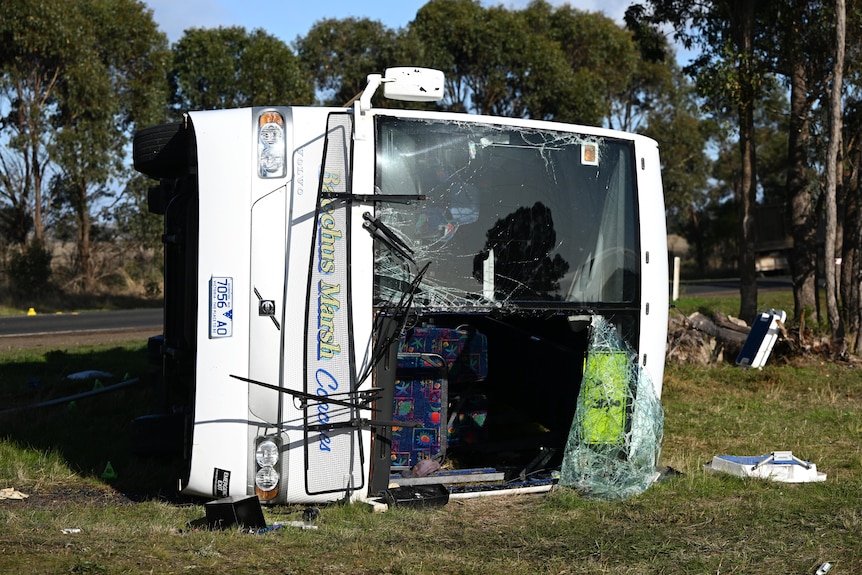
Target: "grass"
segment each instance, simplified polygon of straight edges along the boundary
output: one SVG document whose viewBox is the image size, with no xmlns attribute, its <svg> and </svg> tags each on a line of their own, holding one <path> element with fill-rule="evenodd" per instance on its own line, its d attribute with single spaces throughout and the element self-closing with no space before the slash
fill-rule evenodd
<svg viewBox="0 0 862 575">
<path fill-rule="evenodd" d="M 60 457 L 69 467 L 71 477 L 101 477 L 109 462 L 115 470 L 123 470 L 114 486 L 126 490 L 172 490 L 171 479 L 152 474 L 155 466 L 163 466 L 160 462 L 141 461 L 130 456 L 129 423 L 135 417 L 160 411 L 159 394 L 151 381 L 145 342 L 130 341 L 119 345 L 103 346 L 88 346 L 72 349 L 24 349 L 0 353 L 0 411 L 21 409 L 17 412 L 0 414 L 0 438 L 8 438 L 18 445 L 34 451 L 42 457 Z M 23 408 L 99 389 L 104 389 L 106 393 L 36 409 Z M 91 370 L 108 373 L 112 376 L 77 380 L 67 376 Z M 136 379 L 138 383 L 116 391 L 110 391 L 113 384 Z M 7 457 L 0 458 L 0 479 L 8 478 L 6 466 Z M 30 483 L 41 485 L 47 480 L 37 475 Z M 150 478 L 141 484 L 140 474 Z M 48 486 L 57 483 L 48 479 Z"/>
<path fill-rule="evenodd" d="M 156 496 L 169 473 L 161 462 L 137 460 L 126 453 L 125 436 L 127 419 L 152 407 L 155 394 L 147 385 L 80 402 L 71 414 L 64 405 L 0 420 L 0 487 L 14 487 L 32 496 L 26 501 L 0 501 L 0 572 L 54 573 L 371 574 L 596 574 L 813 573 L 821 562 L 831 561 L 837 574 L 862 572 L 862 381 L 862 369 L 845 364 L 810 362 L 744 370 L 725 365 L 706 368 L 668 364 L 662 397 L 666 414 L 662 461 L 683 474 L 658 483 L 639 496 L 623 501 L 591 501 L 565 489 L 542 495 L 458 500 L 434 511 L 399 508 L 375 515 L 358 505 L 325 507 L 314 532 L 287 527 L 263 535 L 191 529 L 189 523 L 206 515 L 200 501 L 184 502 Z M 62 377 L 78 369 L 128 370 L 133 377 L 146 376 L 145 343 L 131 342 L 125 346 L 52 352 L 29 351 L 0 359 L 0 405 L 18 405 L 75 390 Z M 706 474 L 701 467 L 717 454 L 755 455 L 788 448 L 829 475 L 825 483 L 792 485 Z M 299 520 L 302 507 L 280 506 L 264 510 L 269 524 Z M 103 460 L 110 458 L 117 471 L 117 479 L 101 479 Z M 35 372 L 44 388 L 31 390 L 26 382 Z M 81 528 L 78 534 L 62 534 L 65 528 Z"/>
<path fill-rule="evenodd" d="M 685 315 L 689 315 L 695 312 L 701 312 L 708 316 L 717 311 L 729 316 L 739 317 L 740 299 L 738 295 L 728 297 L 702 296 L 688 296 L 683 293 L 679 299 L 670 303 L 677 309 Z M 761 289 L 758 293 L 758 310 L 783 309 L 788 313 L 788 317 L 792 316 L 794 305 L 793 295 L 791 291 L 787 290 L 770 291 Z"/>
</svg>

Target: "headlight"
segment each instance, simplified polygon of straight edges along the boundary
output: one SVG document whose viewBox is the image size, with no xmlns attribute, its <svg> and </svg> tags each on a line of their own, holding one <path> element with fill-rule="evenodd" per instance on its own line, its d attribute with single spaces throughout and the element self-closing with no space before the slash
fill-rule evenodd
<svg viewBox="0 0 862 575">
<path fill-rule="evenodd" d="M 271 500 L 275 498 L 279 491 L 279 485 L 280 477 L 276 467 L 280 458 L 280 443 L 276 437 L 264 437 L 257 440 L 255 447 L 255 459 L 257 466 L 257 470 L 254 478 L 255 488 L 255 492 L 261 500 Z"/>
<path fill-rule="evenodd" d="M 258 489 L 266 494 L 277 490 L 279 479 L 279 474 L 272 466 L 266 466 L 259 469 L 255 477 L 255 484 Z M 262 496 L 259 492 L 258 496 Z"/>
<path fill-rule="evenodd" d="M 258 119 L 257 127 L 258 145 L 258 175 L 262 178 L 280 178 L 285 176 L 286 170 L 285 122 L 283 116 L 275 111 L 267 111 L 262 113 Z"/>
<path fill-rule="evenodd" d="M 278 461 L 279 457 L 278 447 L 274 440 L 270 439 L 266 439 L 258 443 L 256 450 L 256 462 L 261 467 L 274 467 Z"/>
</svg>

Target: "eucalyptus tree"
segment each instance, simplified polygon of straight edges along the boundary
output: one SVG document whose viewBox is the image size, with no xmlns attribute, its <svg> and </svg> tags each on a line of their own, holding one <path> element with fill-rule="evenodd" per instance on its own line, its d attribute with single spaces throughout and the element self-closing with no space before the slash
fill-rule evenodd
<svg viewBox="0 0 862 575">
<path fill-rule="evenodd" d="M 761 0 L 755 3 L 748 0 L 649 0 L 643 5 L 634 5 L 628 9 L 628 17 L 637 21 L 672 25 L 676 37 L 687 49 L 697 45 L 700 55 L 687 67 L 708 107 L 715 111 L 732 110 L 736 117 L 735 127 L 738 134 L 739 158 L 739 185 L 735 187 L 739 216 L 739 232 L 740 318 L 752 322 L 757 312 L 757 290 L 755 260 L 753 211 L 757 195 L 757 171 L 754 115 L 765 77 L 769 72 L 766 50 L 771 44 L 768 33 L 774 23 L 775 0 Z"/>
<path fill-rule="evenodd" d="M 776 14 L 775 70 L 784 76 L 789 87 L 789 102 L 787 195 L 793 243 L 790 259 L 794 296 L 794 317 L 801 322 L 805 314 L 816 323 L 819 319 L 819 306 L 817 300 L 817 254 L 818 204 L 823 186 L 819 184 L 816 166 L 823 164 L 823 157 L 812 144 L 812 112 L 816 107 L 825 103 L 826 83 L 830 75 L 828 55 L 831 47 L 832 11 L 819 0 L 787 0 Z M 820 54 L 824 57 L 812 58 L 810 54 Z"/>
<path fill-rule="evenodd" d="M 577 27 L 566 29 L 563 25 L 557 34 L 555 27 L 556 10 L 544 1 L 533 2 L 525 10 L 510 10 L 500 6 L 484 7 L 476 0 L 431 0 L 419 10 L 409 29 L 413 41 L 421 50 L 424 64 L 446 71 L 446 97 L 443 105 L 454 111 L 465 111 L 598 125 L 606 118 L 606 94 L 599 67 L 586 68 L 568 58 L 564 43 L 573 41 L 571 35 L 578 32 Z M 587 13 L 575 12 L 571 17 L 579 19 Z M 598 46 L 594 51 L 600 53 L 604 47 Z"/>
<path fill-rule="evenodd" d="M 826 161 L 825 203 L 826 207 L 825 260 L 827 264 L 826 279 L 826 296 L 828 317 L 831 328 L 833 350 L 840 353 L 844 351 L 844 330 L 843 319 L 839 310 L 837 276 L 834 263 L 835 259 L 838 221 L 837 206 L 837 192 L 839 173 L 843 107 L 842 100 L 843 88 L 844 60 L 846 48 L 846 0 L 835 0 L 835 27 L 832 75 L 830 84 L 829 107 L 829 142 Z"/>
<path fill-rule="evenodd" d="M 486 9 L 476 0 L 431 0 L 421 7 L 409 27 L 409 32 L 414 42 L 422 48 L 422 65 L 445 71 L 445 93 L 443 105 L 449 110 L 456 112 L 483 112 L 481 104 L 473 100 L 473 95 L 485 80 L 481 74 L 482 60 L 487 61 L 495 49 L 494 43 L 505 39 L 490 36 L 484 22 Z"/>
<path fill-rule="evenodd" d="M 862 70 L 852 63 L 858 62 L 862 53 L 862 13 L 859 0 L 852 0 L 847 4 L 846 57 L 847 66 L 845 71 L 846 101 L 843 124 L 844 160 L 844 173 L 843 184 L 839 191 L 839 213 L 843 213 L 843 238 L 841 256 L 842 262 L 841 269 L 840 290 L 847 333 L 848 349 L 858 355 L 862 355 Z"/>
<path fill-rule="evenodd" d="M 316 22 L 305 36 L 297 38 L 294 44 L 298 58 L 304 70 L 313 78 L 315 89 L 325 105 L 343 105 L 348 103 L 365 88 L 368 74 L 382 73 L 385 68 L 402 65 L 417 65 L 417 61 L 412 61 L 411 53 L 406 43 L 404 30 L 391 30 L 380 22 L 366 18 L 349 18 L 342 19 L 328 18 Z"/>
<path fill-rule="evenodd" d="M 631 32 L 620 26 L 602 13 L 582 11 L 565 4 L 555 8 L 550 14 L 548 34 L 558 43 L 566 61 L 575 76 L 577 85 L 591 95 L 601 112 L 600 122 L 612 129 L 633 130 L 631 90 L 635 87 L 635 78 L 641 63 L 639 50 Z M 547 3 L 543 0 L 535 0 L 526 10 L 536 10 Z"/>
<path fill-rule="evenodd" d="M 122 160 L 130 134 L 137 123 L 149 123 L 162 116 L 166 99 L 165 67 L 168 59 L 167 42 L 144 4 L 135 0 L 115 0 L 109 3 L 96 0 L 3 0 L 0 4 L 0 70 L 0 92 L 5 101 L 2 124 L 4 200 L 15 209 L 26 209 L 32 218 L 35 238 L 40 242 L 45 236 L 45 211 L 49 205 L 70 209 L 77 232 L 77 267 L 81 288 L 92 291 L 96 280 L 89 235 L 97 201 L 116 194 L 113 184 L 125 172 Z M 64 182 L 53 189 L 64 193 L 49 199 L 49 181 Z"/>
<path fill-rule="evenodd" d="M 300 105 L 313 103 L 312 81 L 289 46 L 276 37 L 259 29 L 249 32 L 244 28 L 235 26 L 208 29 L 196 28 L 188 29 L 172 48 L 173 62 L 170 75 L 173 91 L 173 107 L 178 114 L 188 110 L 206 110 L 261 105 Z"/>
</svg>

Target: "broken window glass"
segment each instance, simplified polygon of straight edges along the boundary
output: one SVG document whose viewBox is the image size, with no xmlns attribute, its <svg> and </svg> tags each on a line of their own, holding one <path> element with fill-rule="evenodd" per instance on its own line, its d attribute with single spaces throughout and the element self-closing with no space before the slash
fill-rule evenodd
<svg viewBox="0 0 862 575">
<path fill-rule="evenodd" d="M 467 311 L 509 306 L 532 308 L 577 306 L 586 303 L 629 303 L 635 300 L 639 273 L 635 211 L 633 144 L 628 141 L 566 132 L 458 121 L 417 119 L 377 116 L 377 194 L 425 196 L 423 200 L 407 203 L 382 202 L 374 215 L 407 245 L 417 265 L 431 262 L 414 303 L 426 310 Z M 375 264 L 377 302 L 396 301 L 415 274 L 415 267 L 385 246 L 378 246 Z"/>
<path fill-rule="evenodd" d="M 650 378 L 639 366 L 636 357 L 611 324 L 601 316 L 594 316 L 590 325 L 591 332 L 582 384 L 577 401 L 574 419 L 565 449 L 559 485 L 574 488 L 586 497 L 601 499 L 623 499 L 643 492 L 654 482 L 663 434 L 664 413 Z"/>
</svg>

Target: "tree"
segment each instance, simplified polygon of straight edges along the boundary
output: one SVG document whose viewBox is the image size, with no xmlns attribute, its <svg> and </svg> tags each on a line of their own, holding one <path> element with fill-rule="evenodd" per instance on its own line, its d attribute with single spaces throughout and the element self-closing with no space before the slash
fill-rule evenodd
<svg viewBox="0 0 862 575">
<path fill-rule="evenodd" d="M 485 81 L 481 73 L 481 67 L 489 64 L 489 51 L 493 54 L 494 45 L 503 39 L 494 37 L 487 37 L 484 24 L 485 10 L 477 0 L 431 0 L 420 8 L 410 26 L 409 32 L 417 46 L 422 46 L 423 65 L 445 71 L 445 89 L 444 106 L 449 110 L 456 112 L 472 111 L 482 113 L 481 103 L 472 100 L 475 90 Z"/>
<path fill-rule="evenodd" d="M 694 77 L 700 93 L 713 110 L 735 110 L 738 137 L 740 172 L 736 198 L 739 211 L 739 235 L 740 317 L 749 322 L 754 320 L 757 310 L 757 290 L 754 245 L 753 209 L 757 197 L 755 129 L 755 107 L 759 99 L 764 75 L 768 72 L 765 62 L 765 33 L 774 18 L 772 2 L 743 0 L 714 0 L 706 2 L 691 0 L 648 0 L 649 11 L 642 5 L 633 5 L 627 13 L 630 20 L 655 24 L 669 23 L 673 28 L 676 36 L 687 48 L 696 45 L 702 50 L 700 56 L 686 69 Z"/>
<path fill-rule="evenodd" d="M 314 80 L 317 91 L 324 95 L 323 105 L 343 106 L 365 89 L 368 74 L 383 72 L 386 67 L 415 64 L 407 55 L 409 51 L 402 32 L 389 29 L 380 22 L 368 19 L 347 18 L 343 19 L 326 19 L 316 22 L 306 35 L 295 42 L 297 55 L 303 67 Z"/>
<path fill-rule="evenodd" d="M 64 182 L 53 189 L 65 192 L 55 205 L 72 207 L 77 226 L 78 269 L 84 289 L 91 290 L 96 284 L 89 241 L 93 202 L 99 197 L 112 194 L 111 181 L 121 175 L 124 147 L 135 124 L 161 117 L 166 99 L 165 69 L 168 54 L 166 37 L 157 30 L 150 11 L 137 0 L 59 0 L 51 3 L 34 0 L 2 1 L 3 18 L 0 27 L 0 63 L 4 77 L 0 86 L 10 105 L 2 126 L 11 149 L 2 166 L 16 166 L 18 171 L 4 169 L 4 175 L 15 174 L 16 183 L 6 186 L 6 196 L 15 196 L 12 207 L 27 205 L 32 213 L 36 240 L 43 240 L 45 228 L 44 210 L 49 203 L 45 195 L 47 181 Z"/>
<path fill-rule="evenodd" d="M 808 0 L 789 0 L 783 10 L 779 11 L 775 52 L 776 70 L 786 78 L 789 85 L 790 107 L 788 123 L 788 168 L 786 181 L 793 246 L 790 253 L 790 259 L 794 298 L 794 317 L 800 322 L 805 312 L 815 322 L 819 321 L 816 280 L 817 240 L 817 204 L 821 189 L 811 165 L 816 162 L 811 143 L 812 110 L 825 93 L 825 82 L 830 72 L 827 66 L 828 58 L 811 58 L 810 54 L 824 54 L 829 52 L 827 29 L 832 28 L 819 3 Z"/>
<path fill-rule="evenodd" d="M 312 81 L 303 70 L 298 59 L 285 43 L 260 29 L 249 33 L 243 27 L 221 27 L 214 29 L 189 29 L 173 47 L 173 65 L 170 74 L 174 92 L 173 97 L 174 109 L 178 114 L 186 111 L 270 105 L 306 105 L 313 102 Z"/>
<path fill-rule="evenodd" d="M 862 81 L 859 69 L 853 63 L 858 62 L 862 44 L 860 32 L 860 20 L 862 13 L 858 0 L 850 0 L 846 7 L 846 52 L 844 76 L 845 91 L 843 151 L 843 178 L 839 181 L 838 206 L 839 222 L 843 223 L 843 239 L 841 247 L 841 267 L 840 290 L 844 321 L 846 342 L 849 350 L 858 355 L 862 355 L 862 179 L 862 118 L 860 88 Z"/>
<path fill-rule="evenodd" d="M 843 124 L 845 133 L 844 140 L 846 149 L 845 156 L 847 175 L 844 182 L 844 239 L 842 247 L 841 284 L 841 296 L 845 309 L 845 325 L 850 350 L 857 355 L 862 354 L 862 276 L 862 204 L 862 181 L 862 111 L 859 100 L 853 99 L 848 104 Z"/>
<path fill-rule="evenodd" d="M 446 72 L 446 95 L 443 106 L 452 111 L 520 117 L 599 125 L 606 116 L 607 84 L 600 69 L 619 64 L 606 59 L 596 63 L 579 60 L 565 48 L 577 39 L 584 46 L 595 40 L 601 44 L 591 48 L 593 53 L 611 55 L 609 44 L 622 35 L 631 48 L 629 36 L 605 17 L 572 10 L 566 7 L 556 10 L 543 0 L 534 1 L 523 11 L 511 11 L 499 6 L 485 9 L 475 0 L 431 0 L 420 9 L 409 30 L 414 44 L 422 48 L 423 62 Z M 609 39 L 607 25 L 615 27 L 616 35 Z"/>
<path fill-rule="evenodd" d="M 844 333 L 843 324 L 838 305 L 838 288 L 835 261 L 837 234 L 837 203 L 836 199 L 840 148 L 841 147 L 843 73 L 845 50 L 846 11 L 845 0 L 835 0 L 835 13 L 836 17 L 833 68 L 829 106 L 829 143 L 826 166 L 826 235 L 825 239 L 826 289 L 827 312 L 832 334 L 832 348 L 834 352 L 844 353 Z"/>
<path fill-rule="evenodd" d="M 7 111 L 0 124 L 4 145 L 0 147 L 0 163 L 3 199 L 6 204 L 6 221 L 10 238 L 23 245 L 29 236 L 29 226 L 23 223 L 30 220 L 37 241 L 42 242 L 44 234 L 43 210 L 46 203 L 43 197 L 43 183 L 50 165 L 47 155 L 53 131 L 51 121 L 56 112 L 57 89 L 74 41 L 74 31 L 81 24 L 77 10 L 65 15 L 68 2 L 28 2 L 3 0 L 0 6 L 3 16 L 0 22 L 0 90 L 4 102 L 0 109 Z"/>
<path fill-rule="evenodd" d="M 631 117 L 631 91 L 636 84 L 635 78 L 641 64 L 639 51 L 631 32 L 621 27 L 608 17 L 598 12 L 586 12 L 563 5 L 554 10 L 550 18 L 550 35 L 558 44 L 567 62 L 575 76 L 576 84 L 580 89 L 586 89 L 593 99 L 592 105 L 600 111 L 600 116 L 588 123 L 603 124 L 614 129 L 632 130 Z M 534 8 L 545 0 L 540 0 L 530 5 Z"/>
</svg>

